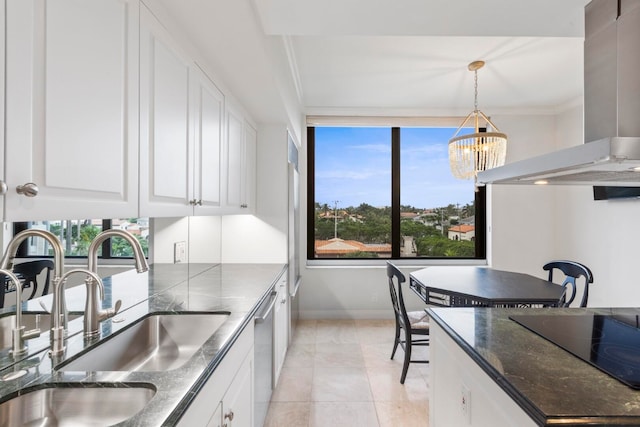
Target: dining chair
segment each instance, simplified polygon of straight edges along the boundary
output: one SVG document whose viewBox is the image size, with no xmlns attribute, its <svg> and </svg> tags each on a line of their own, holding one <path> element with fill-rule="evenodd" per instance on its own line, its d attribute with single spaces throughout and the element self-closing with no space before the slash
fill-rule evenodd
<svg viewBox="0 0 640 427">
<path fill-rule="evenodd" d="M 46 275 L 41 284 L 42 292 L 36 296 L 39 296 L 48 294 L 49 290 L 51 272 L 54 268 L 54 261 L 47 259 L 35 260 L 13 265 L 13 272 L 20 278 L 24 279 L 23 285 L 23 289 L 31 287 L 31 293 L 28 299 L 34 298 L 37 294 L 39 285 L 38 281 L 41 273 L 46 269 Z"/>
<path fill-rule="evenodd" d="M 593 281 L 593 275 L 590 269 L 586 266 L 578 262 L 565 260 L 554 260 L 544 265 L 543 269 L 549 272 L 548 281 L 553 282 L 553 274 L 554 270 L 560 270 L 565 276 L 563 283 L 560 285 L 565 289 L 559 301 L 559 307 L 569 307 L 576 297 L 578 292 L 577 280 L 583 278 L 584 282 L 582 298 L 579 307 L 587 307 L 589 286 Z"/>
<path fill-rule="evenodd" d="M 407 312 L 405 306 L 402 291 L 402 285 L 406 280 L 404 274 L 391 262 L 387 261 L 387 269 L 386 269 L 395 319 L 395 339 L 391 359 L 394 358 L 398 346 L 402 347 L 405 353 L 402 373 L 400 383 L 404 385 L 408 369 L 410 363 L 428 363 L 428 360 L 411 360 L 412 346 L 429 346 L 429 322 L 428 315 L 423 311 L 415 311 Z M 413 338 L 414 335 L 422 338 Z"/>
</svg>

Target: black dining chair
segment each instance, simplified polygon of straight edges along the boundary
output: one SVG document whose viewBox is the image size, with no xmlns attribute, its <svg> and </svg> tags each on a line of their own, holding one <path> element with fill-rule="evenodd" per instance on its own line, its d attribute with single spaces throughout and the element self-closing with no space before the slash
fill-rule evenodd
<svg viewBox="0 0 640 427">
<path fill-rule="evenodd" d="M 402 285 L 406 280 L 404 274 L 394 265 L 388 261 L 386 269 L 395 319 L 395 339 L 391 359 L 393 359 L 398 346 L 401 346 L 405 353 L 403 368 L 401 376 L 400 383 L 404 385 L 409 365 L 409 363 L 428 363 L 428 360 L 411 360 L 412 346 L 429 346 L 429 322 L 428 315 L 423 311 L 417 311 L 407 312 L 405 306 L 402 291 Z M 414 335 L 422 338 L 413 338 Z"/>
<path fill-rule="evenodd" d="M 28 299 L 31 299 L 35 297 L 38 291 L 39 285 L 38 280 L 41 273 L 46 269 L 46 275 L 41 284 L 42 292 L 38 296 L 49 294 L 49 289 L 51 272 L 54 268 L 54 261 L 47 259 L 39 260 L 30 261 L 14 265 L 13 271 L 19 278 L 24 279 L 23 284 L 23 289 L 31 287 L 31 293 Z"/>
<path fill-rule="evenodd" d="M 583 278 L 584 284 L 582 298 L 580 303 L 580 307 L 586 307 L 588 302 L 589 286 L 593 281 L 593 275 L 590 269 L 581 263 L 565 260 L 556 260 L 548 263 L 543 266 L 544 270 L 549 272 L 548 281 L 553 282 L 553 274 L 554 270 L 560 270 L 565 276 L 563 283 L 560 285 L 565 289 L 559 303 L 559 307 L 569 307 L 576 297 L 578 292 L 577 280 Z"/>
</svg>

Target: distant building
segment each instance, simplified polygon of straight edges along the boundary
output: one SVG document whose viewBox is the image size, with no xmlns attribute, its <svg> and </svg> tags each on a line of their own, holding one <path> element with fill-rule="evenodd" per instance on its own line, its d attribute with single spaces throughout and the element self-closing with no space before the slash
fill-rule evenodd
<svg viewBox="0 0 640 427">
<path fill-rule="evenodd" d="M 420 214 L 413 212 L 402 212 L 400 213 L 401 219 L 412 219 L 414 220 L 419 218 L 420 216 Z"/>
<path fill-rule="evenodd" d="M 315 240 L 315 253 L 318 258 L 332 258 L 348 255 L 351 253 L 362 252 L 374 253 L 381 257 L 390 257 L 391 253 L 391 244 L 367 244 L 353 240 L 345 240 L 338 238 L 334 238 L 329 240 Z"/>
<path fill-rule="evenodd" d="M 456 240 L 475 241 L 475 225 L 459 224 L 461 225 L 456 225 L 449 228 L 448 233 L 448 238 L 451 240 Z"/>
</svg>

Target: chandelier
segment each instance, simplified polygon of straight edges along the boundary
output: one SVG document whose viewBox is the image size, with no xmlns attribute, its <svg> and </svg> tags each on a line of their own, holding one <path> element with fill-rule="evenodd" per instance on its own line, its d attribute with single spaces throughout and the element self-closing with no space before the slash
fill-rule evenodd
<svg viewBox="0 0 640 427">
<path fill-rule="evenodd" d="M 468 65 L 468 70 L 474 72 L 474 86 L 475 90 L 474 101 L 474 111 L 468 115 L 449 141 L 449 159 L 451 171 L 456 178 L 463 179 L 477 179 L 477 172 L 504 165 L 506 154 L 507 136 L 498 129 L 483 112 L 478 109 L 478 82 L 477 71 L 484 66 L 485 62 L 480 60 L 472 62 Z M 473 118 L 474 133 L 458 135 Z"/>
</svg>

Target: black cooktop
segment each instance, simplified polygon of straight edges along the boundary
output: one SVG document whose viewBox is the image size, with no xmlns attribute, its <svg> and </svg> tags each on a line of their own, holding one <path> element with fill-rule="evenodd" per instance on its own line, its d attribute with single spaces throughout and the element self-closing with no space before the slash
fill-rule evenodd
<svg viewBox="0 0 640 427">
<path fill-rule="evenodd" d="M 629 315 L 623 316 L 586 313 L 577 315 L 511 315 L 511 319 L 583 360 L 598 368 L 634 389 L 640 389 L 640 315 Z"/>
</svg>

